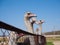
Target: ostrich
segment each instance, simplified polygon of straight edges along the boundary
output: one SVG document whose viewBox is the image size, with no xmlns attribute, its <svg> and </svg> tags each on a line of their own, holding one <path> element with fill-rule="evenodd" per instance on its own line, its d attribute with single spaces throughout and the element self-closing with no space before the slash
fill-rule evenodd
<svg viewBox="0 0 60 45">
<path fill-rule="evenodd" d="M 31 22 L 30 20 L 32 17 L 36 17 L 37 16 L 29 12 L 27 12 L 24 17 L 24 21 L 27 28 L 28 32 L 33 33 L 33 25 L 34 21 Z"/>
<path fill-rule="evenodd" d="M 35 21 L 33 20 L 31 23 L 30 19 L 34 17 L 35 17 L 37 16 L 31 13 L 32 12 L 27 12 L 24 17 L 24 21 L 27 28 L 28 32 L 33 33 L 34 33 L 33 26 L 33 25 Z M 30 44 L 31 45 L 35 45 L 34 37 L 33 36 L 29 36 Z"/>
<path fill-rule="evenodd" d="M 12 45 L 16 45 L 16 36 L 17 38 L 16 32 L 12 31 L 10 33 L 9 39 L 9 43 L 7 44 Z"/>
</svg>

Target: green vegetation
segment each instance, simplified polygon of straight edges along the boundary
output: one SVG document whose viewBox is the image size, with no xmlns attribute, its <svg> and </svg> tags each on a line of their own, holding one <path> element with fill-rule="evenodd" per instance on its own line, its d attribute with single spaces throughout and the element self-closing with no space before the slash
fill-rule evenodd
<svg viewBox="0 0 60 45">
<path fill-rule="evenodd" d="M 45 45 L 53 45 L 53 42 L 56 41 L 60 41 L 60 37 L 48 37 L 47 39 L 46 37 L 47 44 Z"/>
<path fill-rule="evenodd" d="M 47 44 L 45 45 L 53 45 L 53 43 L 51 42 L 47 42 Z"/>
</svg>

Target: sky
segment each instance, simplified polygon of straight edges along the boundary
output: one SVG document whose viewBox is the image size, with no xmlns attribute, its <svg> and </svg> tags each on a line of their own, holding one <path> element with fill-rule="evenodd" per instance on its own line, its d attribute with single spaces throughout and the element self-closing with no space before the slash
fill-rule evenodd
<svg viewBox="0 0 60 45">
<path fill-rule="evenodd" d="M 6 23 L 14 26 L 18 28 L 22 29 L 26 31 L 27 30 L 25 25 L 24 22 L 24 16 L 25 12 L 29 12 L 28 11 L 33 13 L 37 15 L 37 20 L 44 20 L 44 23 L 42 25 L 42 32 L 48 32 L 53 31 L 60 30 L 60 0 L 0 0 L 0 21 L 2 21 Z M 36 29 L 38 26 L 39 25 L 34 25 L 34 28 L 36 32 Z"/>
</svg>

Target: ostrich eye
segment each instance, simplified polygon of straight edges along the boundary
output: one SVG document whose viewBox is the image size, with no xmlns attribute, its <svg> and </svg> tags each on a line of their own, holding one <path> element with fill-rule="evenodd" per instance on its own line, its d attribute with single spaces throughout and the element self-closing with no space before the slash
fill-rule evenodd
<svg viewBox="0 0 60 45">
<path fill-rule="evenodd" d="M 29 15 L 32 13 L 27 13 Z"/>
</svg>

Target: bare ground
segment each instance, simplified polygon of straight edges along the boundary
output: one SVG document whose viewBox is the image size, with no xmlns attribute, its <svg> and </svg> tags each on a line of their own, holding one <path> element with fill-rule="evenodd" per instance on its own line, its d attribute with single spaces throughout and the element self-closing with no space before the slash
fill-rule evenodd
<svg viewBox="0 0 60 45">
<path fill-rule="evenodd" d="M 60 45 L 60 41 L 54 41 L 53 44 L 56 45 Z"/>
</svg>

